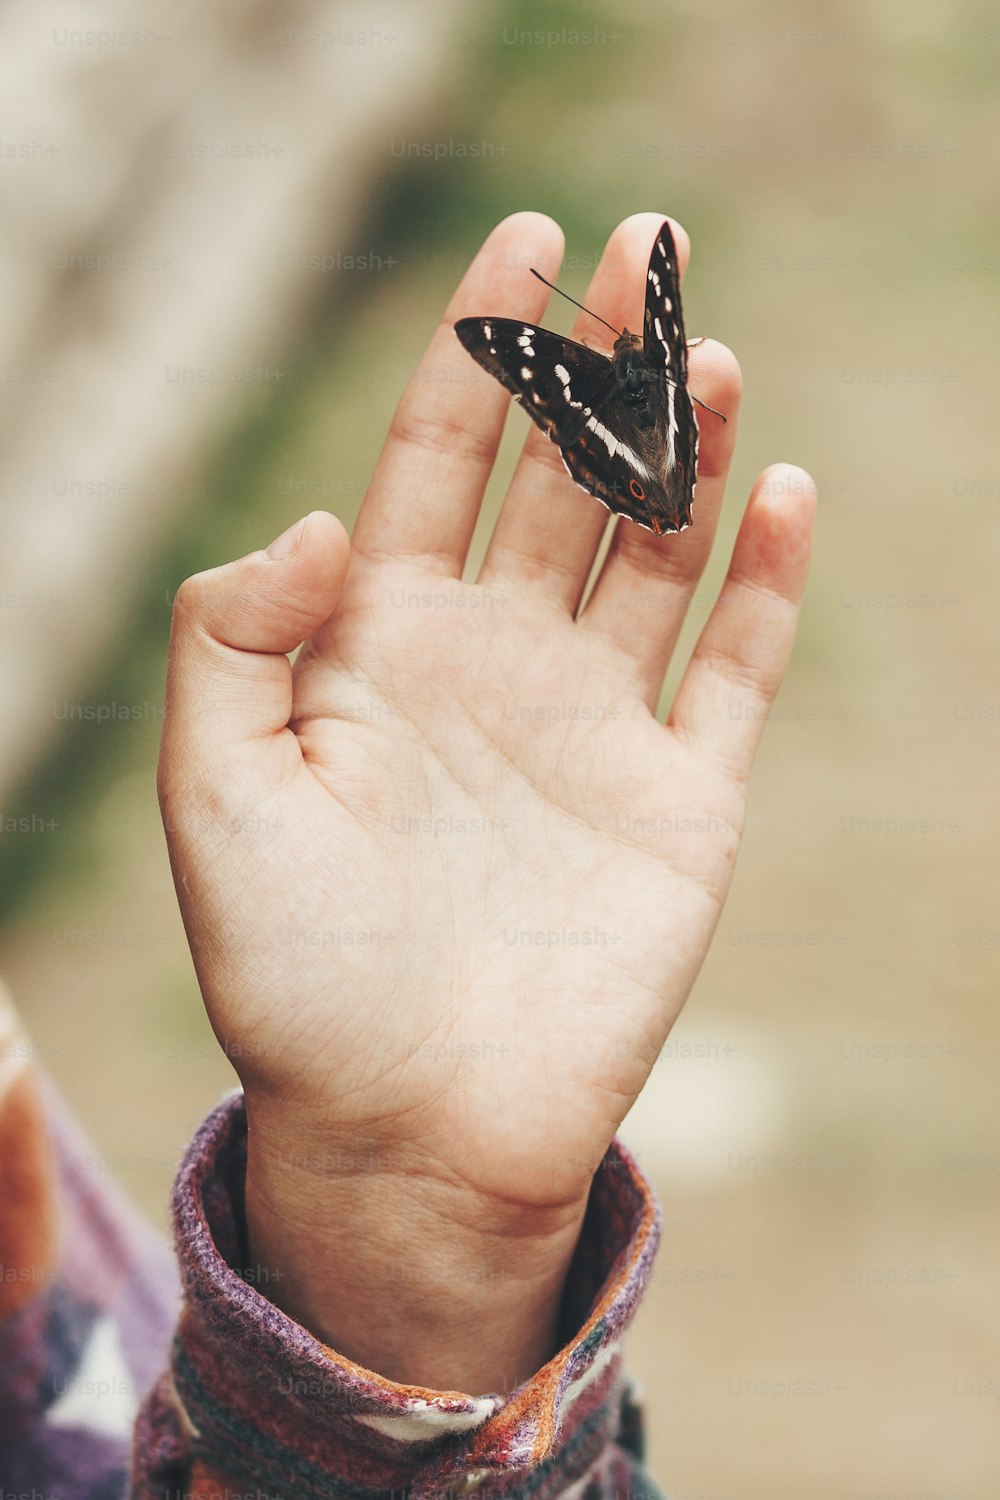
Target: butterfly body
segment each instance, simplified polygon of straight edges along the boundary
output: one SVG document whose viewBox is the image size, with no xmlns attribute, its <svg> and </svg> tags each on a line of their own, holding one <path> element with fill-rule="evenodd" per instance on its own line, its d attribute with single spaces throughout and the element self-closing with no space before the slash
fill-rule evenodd
<svg viewBox="0 0 1000 1500">
<path fill-rule="evenodd" d="M 559 446 L 566 467 L 576 482 L 610 509 L 661 535 L 690 525 L 697 459 L 698 425 L 686 386 L 687 364 L 675 252 L 668 224 L 662 225 L 648 267 L 643 337 L 624 331 L 617 337 L 610 357 L 550 331 L 508 318 L 465 318 L 455 325 L 457 336 L 476 361 L 517 397 L 531 418 Z"/>
<path fill-rule="evenodd" d="M 631 407 L 637 425 L 645 429 L 655 424 L 654 392 L 664 390 L 661 375 L 645 358 L 642 339 L 629 333 L 627 328 L 616 342 L 612 358 L 613 371 L 620 390 L 621 398 Z"/>
</svg>

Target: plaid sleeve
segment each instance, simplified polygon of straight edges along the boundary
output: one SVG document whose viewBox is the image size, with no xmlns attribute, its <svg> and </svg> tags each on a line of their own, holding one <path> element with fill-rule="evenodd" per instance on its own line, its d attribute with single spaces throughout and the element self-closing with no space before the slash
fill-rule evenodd
<svg viewBox="0 0 1000 1500">
<path fill-rule="evenodd" d="M 130 1447 L 137 1410 L 162 1368 L 178 1309 L 176 1274 L 169 1251 L 101 1169 L 101 1161 L 51 1089 L 35 1072 L 30 1047 L 0 996 L 0 1494 L 38 1496 L 51 1500 L 119 1500 L 126 1492 Z"/>
<path fill-rule="evenodd" d="M 385 1500 L 404 1494 L 414 1500 L 467 1495 L 604 1500 L 624 1494 L 656 1498 L 658 1492 L 642 1471 L 642 1425 L 638 1405 L 622 1368 L 620 1344 L 649 1275 L 661 1228 L 658 1205 L 629 1153 L 616 1141 L 598 1171 L 564 1297 L 563 1348 L 531 1381 L 507 1397 L 435 1391 L 392 1383 L 336 1354 L 279 1310 L 240 1270 L 247 1265 L 243 1200 L 246 1154 L 246 1119 L 242 1095 L 234 1095 L 214 1111 L 195 1138 L 180 1171 L 174 1194 L 174 1225 L 185 1299 L 167 1372 L 146 1402 L 136 1425 L 130 1500 L 186 1496 L 209 1500 L 239 1493 L 260 1500 Z"/>
</svg>

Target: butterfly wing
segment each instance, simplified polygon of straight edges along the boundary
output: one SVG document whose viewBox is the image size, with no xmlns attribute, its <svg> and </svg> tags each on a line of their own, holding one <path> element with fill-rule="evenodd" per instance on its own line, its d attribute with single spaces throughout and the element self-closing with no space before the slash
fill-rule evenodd
<svg viewBox="0 0 1000 1500">
<path fill-rule="evenodd" d="M 575 479 L 617 513 L 624 515 L 658 535 L 681 531 L 691 524 L 698 455 L 698 427 L 690 397 L 683 386 L 665 386 L 665 398 L 657 386 L 653 400 L 655 405 L 653 425 L 640 427 L 630 406 L 615 396 L 600 413 L 600 420 L 590 419 L 577 445 L 562 454 Z M 596 483 L 584 476 L 596 472 Z"/>
<path fill-rule="evenodd" d="M 505 319 L 472 317 L 460 320 L 454 327 L 458 338 L 476 361 L 516 396 L 534 422 L 562 449 L 576 442 L 594 408 L 607 397 L 615 383 L 611 361 L 595 351 L 549 331 L 518 321 Z"/>
<path fill-rule="evenodd" d="M 687 348 L 684 330 L 679 277 L 675 247 L 669 222 L 665 221 L 661 227 L 651 252 L 647 273 L 644 319 L 644 354 L 651 367 L 658 369 L 676 383 L 684 385 L 687 379 Z"/>
<path fill-rule="evenodd" d="M 517 321 L 497 318 L 467 318 L 454 325 L 459 339 L 477 362 L 517 397 L 533 420 L 559 447 L 568 472 L 580 486 L 615 512 L 655 530 L 642 483 L 636 480 L 635 470 L 647 480 L 654 472 L 655 458 L 645 441 L 642 456 L 628 443 L 620 445 L 614 435 L 620 423 L 627 420 L 630 432 L 635 425 L 615 396 L 617 386 L 611 361 L 602 354 L 549 331 Z M 608 407 L 623 411 L 611 426 L 606 425 Z M 625 455 L 633 462 L 630 470 Z"/>
<path fill-rule="evenodd" d="M 664 221 L 654 243 L 648 265 L 644 317 L 643 355 L 648 368 L 661 382 L 663 396 L 656 403 L 652 430 L 638 433 L 639 451 L 651 460 L 651 477 L 646 496 L 655 531 L 679 531 L 689 524 L 696 480 L 699 430 L 693 403 L 686 389 L 687 353 L 676 251 L 669 223 Z M 629 412 L 619 419 L 627 421 Z"/>
<path fill-rule="evenodd" d="M 679 462 L 665 457 L 669 435 L 666 416 L 657 387 L 654 397 L 656 412 L 653 426 L 639 427 L 633 411 L 616 394 L 588 418 L 576 443 L 562 451 L 565 463 L 575 481 L 616 514 L 622 515 L 658 535 L 679 531 L 690 524 L 693 480 L 688 488 L 688 473 L 692 474 L 696 454 Z M 681 446 L 675 442 L 675 453 L 679 455 Z"/>
</svg>

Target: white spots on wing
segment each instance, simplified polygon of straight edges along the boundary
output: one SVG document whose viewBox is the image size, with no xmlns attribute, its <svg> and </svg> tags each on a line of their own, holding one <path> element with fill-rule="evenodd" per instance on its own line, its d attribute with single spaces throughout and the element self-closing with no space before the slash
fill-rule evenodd
<svg viewBox="0 0 1000 1500">
<path fill-rule="evenodd" d="M 497 352 L 495 346 L 490 345 L 489 351 L 491 355 L 495 356 Z"/>
<path fill-rule="evenodd" d="M 529 366 L 523 366 L 521 369 L 521 378 L 526 381 L 531 381 L 533 373 Z"/>
<path fill-rule="evenodd" d="M 571 377 L 565 366 L 560 363 L 554 366 L 554 373 L 563 386 L 563 394 L 566 401 L 573 409 L 578 410 L 582 409 L 582 402 L 573 400 L 570 388 Z"/>
<path fill-rule="evenodd" d="M 676 389 L 672 384 L 667 386 L 667 450 L 665 467 L 667 473 L 671 472 L 676 465 L 676 445 L 675 441 L 679 428 L 676 412 Z"/>
<path fill-rule="evenodd" d="M 667 372 L 672 368 L 673 356 L 673 349 L 670 341 L 664 332 L 660 318 L 656 317 L 653 321 L 656 335 L 659 340 L 664 352 L 664 367 Z"/>
<path fill-rule="evenodd" d="M 647 468 L 633 451 L 624 444 L 619 441 L 618 449 L 621 454 L 629 465 L 640 477 L 648 479 L 650 476 Z"/>
<path fill-rule="evenodd" d="M 492 341 L 493 335 L 492 325 L 488 322 L 483 324 L 483 334 L 488 341 Z"/>
<path fill-rule="evenodd" d="M 535 352 L 532 346 L 532 331 L 526 327 L 523 334 L 518 336 L 517 341 L 518 346 L 522 349 L 528 358 L 535 358 Z"/>
<path fill-rule="evenodd" d="M 659 276 L 655 269 L 650 266 L 648 274 L 648 281 L 652 284 L 657 295 L 659 295 L 661 290 L 661 285 Z"/>
<path fill-rule="evenodd" d="M 613 458 L 620 454 L 637 475 L 645 478 L 649 478 L 649 471 L 635 453 L 624 443 L 613 435 L 596 417 L 592 416 L 587 422 L 587 427 L 597 438 L 603 442 L 609 454 Z"/>
<path fill-rule="evenodd" d="M 663 304 L 665 311 L 672 312 L 673 306 L 671 299 L 665 296 Z"/>
</svg>

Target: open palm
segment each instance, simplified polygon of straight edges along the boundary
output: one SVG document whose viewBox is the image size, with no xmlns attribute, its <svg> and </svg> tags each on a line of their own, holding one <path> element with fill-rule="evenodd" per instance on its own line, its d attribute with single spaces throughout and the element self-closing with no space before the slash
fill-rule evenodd
<svg viewBox="0 0 1000 1500">
<path fill-rule="evenodd" d="M 359 566 L 333 619 L 298 665 L 293 723 L 303 762 L 274 805 L 292 804 L 295 830 L 277 863 L 268 861 L 248 907 L 255 913 L 254 964 L 271 933 L 270 967 L 282 978 L 266 990 L 266 1033 L 279 1039 L 282 1078 L 314 1101 L 337 1097 L 352 1134 L 416 1151 L 505 1199 L 564 1201 L 580 1193 L 646 1078 L 706 951 L 732 871 L 742 811 L 742 789 L 701 748 L 657 723 L 635 679 L 617 653 L 542 596 L 431 578 L 417 564 L 386 562 Z M 279 944 L 275 922 L 260 922 L 280 887 L 308 895 L 295 920 L 300 934 L 323 933 L 319 946 Z"/>
<path fill-rule="evenodd" d="M 209 1013 L 262 1117 L 282 1111 L 342 1160 L 369 1151 L 404 1170 L 458 1182 L 486 1200 L 544 1209 L 584 1200 L 593 1171 L 643 1084 L 703 962 L 733 872 L 752 753 L 790 650 L 808 558 L 813 488 L 805 475 L 787 466 L 766 471 L 754 488 L 723 590 L 685 673 L 666 727 L 654 717 L 663 677 L 712 542 L 735 434 L 740 378 L 731 354 L 708 340 L 691 353 L 691 387 L 730 421 L 704 416 L 693 528 L 659 539 L 620 519 L 589 599 L 581 605 L 608 514 L 571 483 L 551 442 L 532 429 L 477 582 L 460 577 L 510 398 L 462 350 L 450 325 L 463 314 L 541 317 L 546 293 L 527 265 L 555 275 L 561 236 L 549 219 L 524 213 L 502 223 L 474 261 L 401 404 L 349 546 L 334 518 L 314 513 L 281 561 L 262 553 L 189 581 L 178 598 L 161 786 L 179 892 Z M 612 236 L 587 302 L 616 326 L 640 326 L 645 268 L 660 216 L 636 215 Z M 284 654 L 309 635 L 293 671 Z M 687 236 L 675 226 L 679 257 L 687 261 Z M 576 337 L 604 337 L 582 318 Z"/>
</svg>

